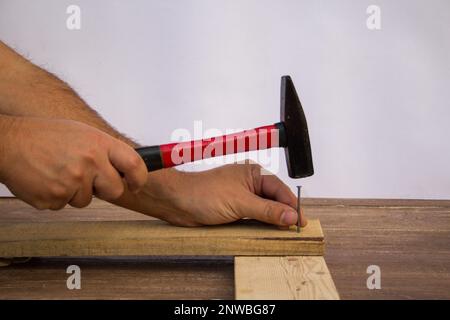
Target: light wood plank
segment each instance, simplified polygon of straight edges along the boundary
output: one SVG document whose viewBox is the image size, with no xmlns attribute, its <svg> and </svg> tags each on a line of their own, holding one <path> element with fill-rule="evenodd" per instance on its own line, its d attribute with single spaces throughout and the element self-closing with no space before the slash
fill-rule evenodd
<svg viewBox="0 0 450 320">
<path fill-rule="evenodd" d="M 340 298 L 323 257 L 291 256 L 285 257 L 235 257 L 235 297 L 239 300 L 252 300 L 256 299 L 269 300 L 336 300 Z"/>
<path fill-rule="evenodd" d="M 141 221 L 80 221 L 58 222 L 13 222 L 0 224 L 0 257 L 39 257 L 62 256 L 130 256 L 153 255 L 228 255 L 232 256 L 247 255 L 324 255 L 324 242 L 322 229 L 318 220 L 310 220 L 308 226 L 302 229 L 300 234 L 293 228 L 289 230 L 280 230 L 275 227 L 250 220 L 244 220 L 233 224 L 218 226 L 191 228 L 176 227 L 159 220 L 145 220 Z"/>
</svg>

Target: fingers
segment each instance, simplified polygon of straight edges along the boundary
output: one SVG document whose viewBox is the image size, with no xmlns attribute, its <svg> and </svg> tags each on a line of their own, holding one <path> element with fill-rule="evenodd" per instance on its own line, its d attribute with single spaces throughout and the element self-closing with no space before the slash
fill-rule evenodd
<svg viewBox="0 0 450 320">
<path fill-rule="evenodd" d="M 291 207 L 296 213 L 297 207 L 297 198 L 288 186 L 281 181 L 276 175 L 252 175 L 256 178 L 257 193 L 263 197 L 285 204 Z M 302 209 L 300 217 L 300 225 L 303 227 L 307 225 L 307 219 Z"/>
<path fill-rule="evenodd" d="M 116 200 L 118 198 L 124 193 L 124 185 L 122 180 L 117 170 L 112 167 L 110 163 L 105 163 L 102 170 L 96 177 L 93 184 L 96 196 L 103 200 L 110 201 Z"/>
<path fill-rule="evenodd" d="M 92 187 L 90 191 L 85 188 L 80 188 L 74 196 L 69 202 L 69 205 L 76 208 L 83 208 L 89 205 L 92 201 Z"/>
<path fill-rule="evenodd" d="M 82 185 L 80 187 L 75 193 L 71 200 L 69 201 L 69 205 L 70 205 L 76 208 L 83 208 L 87 206 L 91 203 L 93 194 L 93 189 L 92 180 L 90 179 L 85 178 Z"/>
<path fill-rule="evenodd" d="M 286 204 L 279 202 L 267 199 L 262 198 L 254 194 L 250 194 L 243 200 L 238 210 L 241 216 L 256 219 L 263 222 L 280 226 L 286 226 L 295 225 L 297 222 L 297 212 L 293 208 Z"/>
<path fill-rule="evenodd" d="M 297 197 L 293 193 L 289 187 L 280 180 L 277 176 L 273 175 L 261 175 L 260 180 L 260 194 L 264 197 L 280 202 L 284 203 L 292 207 L 292 208 L 296 208 L 297 204 Z"/>
<path fill-rule="evenodd" d="M 122 142 L 117 140 L 118 143 L 113 144 L 109 151 L 109 159 L 111 163 L 117 170 L 123 174 L 128 186 L 128 189 L 133 192 L 136 192 L 146 184 L 147 180 L 147 174 L 148 174 L 145 163 L 135 150 L 129 146 Z"/>
</svg>

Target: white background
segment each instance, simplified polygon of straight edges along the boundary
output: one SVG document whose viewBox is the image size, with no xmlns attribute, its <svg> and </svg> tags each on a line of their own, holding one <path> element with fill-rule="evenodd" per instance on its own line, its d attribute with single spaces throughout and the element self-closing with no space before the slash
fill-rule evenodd
<svg viewBox="0 0 450 320">
<path fill-rule="evenodd" d="M 203 129 L 249 128 L 275 122 L 279 119 L 279 83 L 281 75 L 290 74 L 298 90 L 309 124 L 316 173 L 313 177 L 299 181 L 288 179 L 283 157 L 280 153 L 280 175 L 292 188 L 301 183 L 307 196 L 324 197 L 411 198 L 450 198 L 450 81 L 450 0 L 418 1 L 365 1 L 361 0 L 331 1 L 265 1 L 257 0 L 185 1 L 58 1 L 0 0 L 0 38 L 36 63 L 53 72 L 73 86 L 86 101 L 118 129 L 144 144 L 156 144 L 168 142 L 174 129 L 185 128 L 192 132 L 195 120 L 203 120 Z M 72 3 L 81 6 L 82 30 L 71 31 L 66 28 L 66 7 Z M 382 30 L 372 31 L 366 27 L 366 9 L 371 3 L 381 7 Z"/>
</svg>

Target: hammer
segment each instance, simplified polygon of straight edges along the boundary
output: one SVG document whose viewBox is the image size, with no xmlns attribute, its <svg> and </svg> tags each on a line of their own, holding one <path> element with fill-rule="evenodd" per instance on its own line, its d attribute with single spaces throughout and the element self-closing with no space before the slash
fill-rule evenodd
<svg viewBox="0 0 450 320">
<path fill-rule="evenodd" d="M 237 133 L 206 139 L 136 148 L 136 150 L 143 159 L 149 171 L 172 167 L 182 164 L 212 157 L 277 147 L 284 147 L 289 177 L 294 178 L 308 177 L 314 174 L 309 135 L 306 119 L 298 96 L 290 76 L 282 76 L 281 81 L 281 99 L 280 104 L 281 122 Z"/>
</svg>

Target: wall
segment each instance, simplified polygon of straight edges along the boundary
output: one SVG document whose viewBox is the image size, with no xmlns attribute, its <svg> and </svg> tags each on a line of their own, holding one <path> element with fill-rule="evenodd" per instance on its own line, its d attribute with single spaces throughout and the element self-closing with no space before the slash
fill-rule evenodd
<svg viewBox="0 0 450 320">
<path fill-rule="evenodd" d="M 279 114 L 279 83 L 281 75 L 291 74 L 299 93 L 309 122 L 316 175 L 300 182 L 287 178 L 283 154 L 279 156 L 280 166 L 279 174 L 292 188 L 301 183 L 307 196 L 326 197 L 413 198 L 450 198 L 450 150 L 449 146 L 450 94 L 450 2 L 445 0 L 364 1 L 360 0 L 332 1 L 263 1 L 259 0 L 181 1 L 52 1 L 0 0 L 0 38 L 36 63 L 55 73 L 74 87 L 84 99 L 117 128 L 145 144 L 168 142 L 174 129 L 183 128 L 193 130 L 195 120 L 202 120 L 203 129 L 248 128 L 277 121 Z M 70 31 L 66 27 L 66 7 L 71 4 L 80 5 L 82 21 L 81 30 Z M 366 26 L 366 7 L 376 3 L 381 9 L 381 30 L 369 30 Z M 1 195 L 8 194 L 3 188 Z"/>
</svg>

